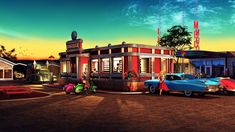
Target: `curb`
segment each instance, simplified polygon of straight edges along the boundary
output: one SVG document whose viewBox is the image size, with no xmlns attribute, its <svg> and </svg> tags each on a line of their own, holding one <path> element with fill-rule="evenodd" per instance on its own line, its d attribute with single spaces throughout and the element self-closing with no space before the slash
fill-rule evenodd
<svg viewBox="0 0 235 132">
<path fill-rule="evenodd" d="M 18 99 L 12 99 L 0 100 L 0 102 L 8 102 L 21 101 L 34 100 L 46 98 L 52 97 L 53 95 L 54 94 L 50 94 L 45 92 L 34 90 L 31 91 L 35 91 L 41 93 L 48 94 L 48 95 L 41 97 L 28 98 Z"/>
<path fill-rule="evenodd" d="M 102 90 L 97 90 L 97 93 L 103 93 L 112 94 L 116 94 L 129 95 L 133 95 L 144 94 L 148 94 L 149 92 L 148 91 L 144 92 L 117 92 Z"/>
</svg>

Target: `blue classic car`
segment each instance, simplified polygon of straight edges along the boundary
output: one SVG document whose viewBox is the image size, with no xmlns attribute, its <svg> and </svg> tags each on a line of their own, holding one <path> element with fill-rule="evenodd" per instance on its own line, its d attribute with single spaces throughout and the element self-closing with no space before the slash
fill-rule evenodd
<svg viewBox="0 0 235 132">
<path fill-rule="evenodd" d="M 165 82 L 169 90 L 169 92 L 174 91 L 184 92 L 185 96 L 191 96 L 194 94 L 192 93 L 197 93 L 202 96 L 207 92 L 215 92 L 219 90 L 219 83 L 205 78 L 199 79 L 195 78 L 194 76 L 190 74 L 178 73 L 176 73 L 172 74 L 167 74 L 165 77 Z M 151 94 L 152 93 L 156 93 L 158 89 L 159 84 L 159 80 L 157 79 L 153 80 L 148 80 L 144 82 L 145 88 L 148 88 Z"/>
</svg>

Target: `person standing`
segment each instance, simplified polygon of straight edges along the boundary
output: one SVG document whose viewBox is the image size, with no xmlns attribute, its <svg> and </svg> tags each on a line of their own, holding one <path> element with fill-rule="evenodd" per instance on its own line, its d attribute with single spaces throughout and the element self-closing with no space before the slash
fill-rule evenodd
<svg viewBox="0 0 235 132">
<path fill-rule="evenodd" d="M 159 91 L 160 89 L 159 95 L 162 95 L 162 91 L 168 91 L 169 90 L 165 82 L 164 83 L 165 78 L 165 74 L 164 73 L 160 73 L 159 78 L 160 81 L 159 86 Z"/>
</svg>

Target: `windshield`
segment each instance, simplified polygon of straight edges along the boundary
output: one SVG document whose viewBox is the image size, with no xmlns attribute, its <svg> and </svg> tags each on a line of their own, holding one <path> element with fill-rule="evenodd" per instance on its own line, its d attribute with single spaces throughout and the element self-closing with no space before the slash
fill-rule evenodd
<svg viewBox="0 0 235 132">
<path fill-rule="evenodd" d="M 184 80 L 188 80 L 195 79 L 195 76 L 194 76 L 190 74 L 186 74 L 182 75 L 182 76 Z"/>
</svg>

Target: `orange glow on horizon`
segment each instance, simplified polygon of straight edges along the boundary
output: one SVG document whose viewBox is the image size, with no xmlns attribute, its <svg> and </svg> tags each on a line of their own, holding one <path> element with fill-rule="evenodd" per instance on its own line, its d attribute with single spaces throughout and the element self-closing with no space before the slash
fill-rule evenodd
<svg viewBox="0 0 235 132">
<path fill-rule="evenodd" d="M 51 55 L 55 57 L 55 60 L 60 58 L 59 57 L 59 53 L 61 52 L 65 52 L 66 50 L 66 41 L 68 41 L 69 40 L 61 39 L 43 39 L 41 38 L 23 39 L 6 37 L 0 36 L 0 44 L 4 45 L 7 50 L 12 50 L 10 49 L 14 48 L 16 49 L 17 59 L 20 60 L 43 60 L 48 59 Z M 152 45 L 157 45 L 157 43 L 154 37 L 149 37 L 143 36 L 145 37 L 129 37 L 124 39 L 108 40 L 104 41 L 98 40 L 100 41 L 85 39 L 87 38 L 83 38 L 84 42 L 83 45 L 84 49 L 90 48 L 94 48 L 97 44 L 100 47 L 106 46 L 110 43 L 115 44 L 120 44 L 124 41 L 127 43 L 147 44 Z M 218 51 L 235 51 L 234 39 L 232 38 L 216 38 L 212 39 L 201 36 L 200 48 L 201 50 Z"/>
</svg>

